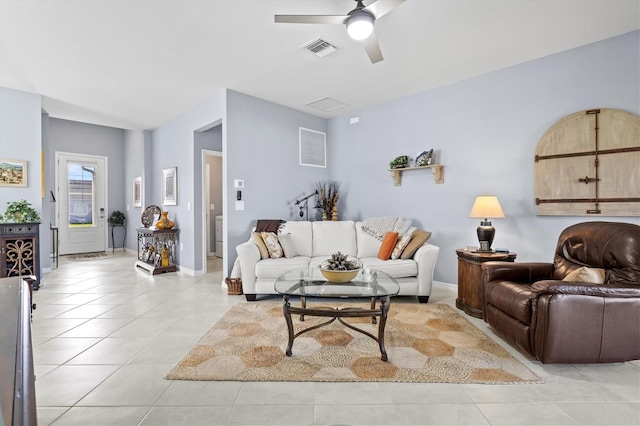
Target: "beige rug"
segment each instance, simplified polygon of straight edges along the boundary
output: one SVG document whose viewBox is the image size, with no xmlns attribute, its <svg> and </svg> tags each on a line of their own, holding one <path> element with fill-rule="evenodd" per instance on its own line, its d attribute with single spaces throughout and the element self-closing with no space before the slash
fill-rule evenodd
<svg viewBox="0 0 640 426">
<path fill-rule="evenodd" d="M 280 305 L 269 302 L 253 302 L 234 305 L 225 314 L 164 378 L 172 380 L 261 381 L 326 381 L 337 382 L 370 381 L 504 384 L 515 383 L 543 383 L 538 377 L 501 347 L 449 306 L 442 304 L 417 304 L 392 303 L 387 323 L 385 340 L 389 361 L 381 362 L 378 344 L 371 338 L 350 329 L 337 322 L 302 335 L 295 339 L 291 357 L 286 357 L 287 330 Z M 359 327 L 377 336 L 377 326 L 371 324 L 368 318 L 345 318 Z M 324 318 L 308 317 L 302 323 L 296 315 L 294 322 L 295 331 L 328 320 Z"/>
</svg>

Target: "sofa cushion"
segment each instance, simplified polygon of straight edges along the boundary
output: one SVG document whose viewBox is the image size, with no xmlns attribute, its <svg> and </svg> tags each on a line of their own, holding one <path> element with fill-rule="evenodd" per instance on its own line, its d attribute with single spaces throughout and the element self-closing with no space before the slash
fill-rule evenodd
<svg viewBox="0 0 640 426">
<path fill-rule="evenodd" d="M 282 234 L 278 235 L 278 239 L 284 253 L 284 257 L 291 258 L 295 257 L 299 255 L 298 251 L 292 238 L 290 233 L 285 233 L 287 234 Z"/>
<path fill-rule="evenodd" d="M 415 227 L 410 227 L 404 235 L 400 236 L 391 254 L 390 258 L 394 260 L 400 258 L 401 254 L 409 243 L 412 237 L 413 232 L 418 228 Z"/>
<path fill-rule="evenodd" d="M 299 256 L 292 258 L 265 259 L 258 262 L 255 266 L 256 279 L 275 279 L 286 272 L 293 269 L 306 269 L 310 260 L 309 257 L 303 256 Z"/>
<path fill-rule="evenodd" d="M 370 257 L 368 258 L 361 258 L 360 260 L 363 265 L 363 267 L 382 271 L 395 278 L 408 277 L 415 277 L 417 274 L 417 262 L 412 259 L 402 260 L 382 260 L 377 257 Z"/>
<path fill-rule="evenodd" d="M 314 221 L 312 224 L 313 233 L 312 250 L 312 256 L 330 256 L 331 254 L 339 251 L 350 256 L 356 256 L 357 250 L 355 231 L 355 225 L 353 221 Z"/>
<path fill-rule="evenodd" d="M 280 234 L 285 234 L 289 233 L 294 243 L 299 255 L 311 257 L 312 251 L 312 229 L 311 222 L 307 221 L 287 221 L 281 228 Z"/>
<path fill-rule="evenodd" d="M 269 258 L 269 252 L 260 233 L 258 232 L 252 231 L 251 236 L 252 234 L 252 240 L 256 245 L 258 248 L 260 252 L 261 258 L 264 259 Z"/>
<path fill-rule="evenodd" d="M 273 259 L 277 259 L 283 257 L 283 252 L 276 234 L 272 232 L 261 232 L 261 235 L 267 248 L 269 252 L 269 257 Z"/>
<path fill-rule="evenodd" d="M 418 229 L 412 233 L 411 239 L 409 243 L 402 253 L 400 257 L 403 259 L 408 259 L 412 257 L 415 253 L 424 243 L 428 241 L 429 237 L 431 236 L 431 232 L 426 231 Z"/>
<path fill-rule="evenodd" d="M 384 237 L 380 248 L 378 252 L 377 257 L 382 260 L 387 260 L 389 259 L 398 239 L 398 232 L 387 232 Z"/>
<path fill-rule="evenodd" d="M 382 241 L 367 233 L 362 230 L 363 222 L 356 222 L 355 226 L 357 245 L 357 258 L 372 257 L 376 257 L 381 245 Z"/>
</svg>

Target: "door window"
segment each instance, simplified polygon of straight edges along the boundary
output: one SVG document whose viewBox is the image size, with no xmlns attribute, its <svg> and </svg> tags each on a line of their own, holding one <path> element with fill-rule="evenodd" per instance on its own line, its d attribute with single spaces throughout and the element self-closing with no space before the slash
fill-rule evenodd
<svg viewBox="0 0 640 426">
<path fill-rule="evenodd" d="M 67 170 L 68 176 L 68 219 L 69 227 L 73 228 L 82 227 L 94 227 L 96 223 L 95 210 L 96 212 L 95 187 L 96 166 L 86 164 L 69 162 Z"/>
</svg>

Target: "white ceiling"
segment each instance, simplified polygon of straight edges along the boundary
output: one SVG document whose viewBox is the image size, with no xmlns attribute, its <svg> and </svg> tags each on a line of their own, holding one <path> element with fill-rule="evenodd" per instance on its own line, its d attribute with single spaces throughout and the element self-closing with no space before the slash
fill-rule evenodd
<svg viewBox="0 0 640 426">
<path fill-rule="evenodd" d="M 350 39 L 342 25 L 275 24 L 273 14 L 345 14 L 357 4 L 352 0 L 217 0 L 181 1 L 121 0 L 49 1 L 0 0 L 0 86 L 43 94 L 43 108 L 54 117 L 135 130 L 155 128 L 210 97 L 219 89 L 227 88 L 326 118 L 380 103 L 632 31 L 640 28 L 640 0 L 408 0 L 376 22 L 375 29 L 385 60 L 372 65 L 359 43 Z M 338 47 L 338 51 L 322 59 L 299 47 L 319 36 Z M 305 105 L 328 96 L 344 103 L 348 106 L 327 114 Z"/>
</svg>

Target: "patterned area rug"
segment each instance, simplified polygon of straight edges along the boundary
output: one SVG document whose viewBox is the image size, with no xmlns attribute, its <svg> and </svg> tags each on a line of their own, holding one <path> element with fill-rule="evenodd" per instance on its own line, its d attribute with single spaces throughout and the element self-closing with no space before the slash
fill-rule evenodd
<svg viewBox="0 0 640 426">
<path fill-rule="evenodd" d="M 543 383 L 537 376 L 448 305 L 440 304 L 392 304 L 387 323 L 385 340 L 389 361 L 381 362 L 378 344 L 371 338 L 350 329 L 336 322 L 304 334 L 295 339 L 291 357 L 286 357 L 287 330 L 280 304 L 255 302 L 235 304 L 164 378 L 172 380 L 263 381 L 319 381 L 342 382 L 369 381 L 503 384 L 518 383 Z M 358 327 L 377 335 L 377 326 L 370 323 L 370 318 L 344 318 Z M 326 321 L 326 318 L 308 317 L 301 323 L 298 316 L 293 318 L 295 331 Z"/>
<path fill-rule="evenodd" d="M 71 261 L 81 261 L 100 260 L 107 259 L 111 257 L 111 256 L 104 252 L 99 252 L 95 253 L 84 253 L 72 255 L 67 255 L 67 259 Z"/>
</svg>

